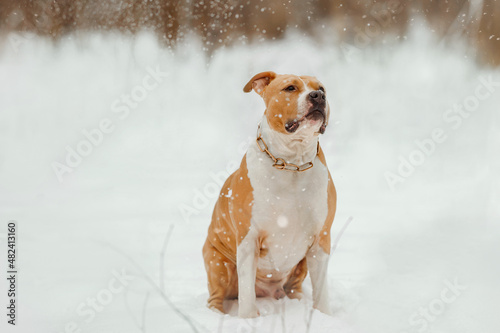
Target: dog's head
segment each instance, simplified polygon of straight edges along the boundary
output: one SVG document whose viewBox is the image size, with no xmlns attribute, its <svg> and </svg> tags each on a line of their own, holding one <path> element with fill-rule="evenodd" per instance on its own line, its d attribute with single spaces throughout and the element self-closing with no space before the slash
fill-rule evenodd
<svg viewBox="0 0 500 333">
<path fill-rule="evenodd" d="M 330 111 L 324 86 L 314 77 L 309 76 L 285 75 L 278 75 L 273 72 L 269 71 L 257 74 L 244 86 L 244 92 L 250 92 L 252 89 L 262 97 L 266 105 L 265 116 L 270 127 L 275 131 L 286 134 L 293 135 L 314 135 L 318 133 L 324 133 L 327 125 Z"/>
</svg>

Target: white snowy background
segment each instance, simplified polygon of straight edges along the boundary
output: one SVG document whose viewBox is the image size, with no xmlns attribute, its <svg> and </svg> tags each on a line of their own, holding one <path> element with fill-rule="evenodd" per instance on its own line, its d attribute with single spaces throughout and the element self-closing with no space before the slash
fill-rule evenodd
<svg viewBox="0 0 500 333">
<path fill-rule="evenodd" d="M 328 41 L 316 42 L 293 32 L 284 40 L 218 49 L 209 59 L 194 38 L 173 50 L 160 46 L 153 35 L 145 32 L 134 37 L 112 34 L 69 35 L 57 43 L 29 35 L 3 35 L 0 45 L 0 268 L 1 331 L 30 333 L 61 332 L 123 333 L 134 332 L 275 332 L 494 333 L 500 330 L 499 304 L 500 254 L 500 176 L 500 71 L 477 66 L 466 47 L 437 41 L 431 33 L 417 23 L 404 42 L 382 48 L 368 45 L 364 50 Z M 338 209 L 332 235 L 337 238 L 342 227 L 350 220 L 331 258 L 328 276 L 333 317 L 311 310 L 310 283 L 307 278 L 304 300 L 258 300 L 262 317 L 248 321 L 235 317 L 237 304 L 229 302 L 230 315 L 221 316 L 206 308 L 207 290 L 201 250 L 218 188 L 218 179 L 240 162 L 244 145 L 252 140 L 265 105 L 256 94 L 244 94 L 241 89 L 251 76 L 263 70 L 316 76 L 325 84 L 332 110 L 330 125 L 320 139 L 338 192 Z M 8 220 L 18 220 L 18 321 L 15 327 L 6 324 L 6 227 Z M 391 189 L 384 174 L 398 171 L 400 157 L 406 159 L 419 148 L 415 142 L 429 139 L 436 128 L 441 128 L 447 138 L 409 175 Z M 65 165 L 67 152 L 87 140 L 82 131 L 96 130 L 103 119 L 109 119 L 113 127 L 71 173 L 64 173 L 61 183 L 53 169 L 54 161 Z M 471 101 L 484 80 L 496 82 L 491 93 L 459 124 L 442 118 L 455 105 Z M 113 112 L 113 105 L 124 107 L 123 96 L 139 91 L 150 71 L 161 71 L 160 83 L 126 114 Z"/>
</svg>

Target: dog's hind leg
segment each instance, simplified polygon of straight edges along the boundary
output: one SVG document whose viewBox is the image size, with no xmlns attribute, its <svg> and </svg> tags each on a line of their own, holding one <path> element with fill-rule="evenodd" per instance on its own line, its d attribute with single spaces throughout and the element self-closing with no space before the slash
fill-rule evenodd
<svg viewBox="0 0 500 333">
<path fill-rule="evenodd" d="M 302 284 L 304 280 L 307 275 L 307 265 L 306 258 L 303 258 L 295 267 L 290 274 L 287 281 L 283 287 L 286 294 L 290 299 L 301 299 L 302 295 Z"/>
<path fill-rule="evenodd" d="M 224 313 L 223 304 L 224 299 L 233 299 L 237 297 L 238 293 L 236 266 L 220 252 L 207 240 L 203 248 L 205 267 L 207 272 L 209 296 L 208 303 L 208 307 Z"/>
</svg>

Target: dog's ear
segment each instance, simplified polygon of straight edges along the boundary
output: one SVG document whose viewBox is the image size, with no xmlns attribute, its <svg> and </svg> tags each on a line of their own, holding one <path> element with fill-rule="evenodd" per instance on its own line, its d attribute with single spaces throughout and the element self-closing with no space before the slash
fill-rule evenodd
<svg viewBox="0 0 500 333">
<path fill-rule="evenodd" d="M 271 71 L 267 71 L 255 75 L 245 86 L 243 89 L 244 92 L 249 92 L 253 89 L 257 93 L 262 96 L 262 94 L 265 88 L 272 80 L 276 78 L 277 74 Z"/>
</svg>

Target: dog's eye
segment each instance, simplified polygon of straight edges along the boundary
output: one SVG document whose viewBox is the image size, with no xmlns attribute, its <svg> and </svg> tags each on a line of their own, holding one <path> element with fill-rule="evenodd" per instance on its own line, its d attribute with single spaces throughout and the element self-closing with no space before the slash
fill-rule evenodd
<svg viewBox="0 0 500 333">
<path fill-rule="evenodd" d="M 297 88 L 293 85 L 291 85 L 287 87 L 283 90 L 289 91 L 292 92 L 290 91 L 295 91 L 296 89 Z"/>
<path fill-rule="evenodd" d="M 322 90 L 320 91 L 325 92 L 325 89 L 321 86 L 320 85 L 319 90 Z"/>
</svg>

